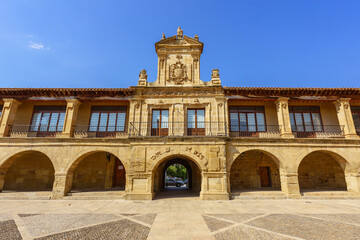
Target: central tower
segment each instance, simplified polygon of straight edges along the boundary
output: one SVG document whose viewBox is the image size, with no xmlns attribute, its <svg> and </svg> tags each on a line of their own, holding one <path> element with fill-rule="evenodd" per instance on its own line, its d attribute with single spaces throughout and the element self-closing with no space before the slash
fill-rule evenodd
<svg viewBox="0 0 360 240">
<path fill-rule="evenodd" d="M 182 29 L 178 27 L 176 35 L 166 38 L 164 32 L 161 40 L 155 43 L 155 49 L 158 56 L 158 62 L 157 77 L 156 81 L 151 83 L 147 82 L 147 75 L 145 70 L 140 71 L 138 86 L 163 87 L 169 87 L 173 86 L 177 87 L 182 86 L 220 86 L 221 82 L 219 76 L 219 72 L 216 68 L 212 71 L 211 80 L 210 82 L 203 82 L 200 78 L 200 57 L 202 53 L 204 44 L 199 41 L 198 35 L 196 35 L 192 38 L 184 35 Z"/>
</svg>

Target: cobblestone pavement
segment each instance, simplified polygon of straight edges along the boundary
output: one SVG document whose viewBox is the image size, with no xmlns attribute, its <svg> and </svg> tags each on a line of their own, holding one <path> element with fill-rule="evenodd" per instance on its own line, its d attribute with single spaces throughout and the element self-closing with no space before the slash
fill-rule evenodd
<svg viewBox="0 0 360 240">
<path fill-rule="evenodd" d="M 360 200 L 250 200 L 214 201 L 161 199 L 153 201 L 97 200 L 61 200 L 57 201 L 13 200 L 0 201 L 0 239 L 161 239 L 320 239 L 360 239 Z"/>
</svg>

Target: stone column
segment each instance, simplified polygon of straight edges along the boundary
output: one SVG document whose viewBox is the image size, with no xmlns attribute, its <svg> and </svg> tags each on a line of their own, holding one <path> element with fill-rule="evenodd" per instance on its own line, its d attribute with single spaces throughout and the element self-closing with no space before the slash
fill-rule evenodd
<svg viewBox="0 0 360 240">
<path fill-rule="evenodd" d="M 111 189 L 113 185 L 114 169 L 115 162 L 116 160 L 114 155 L 111 155 L 110 160 L 107 166 L 106 174 L 105 185 L 105 189 L 109 190 L 110 189 Z"/>
<path fill-rule="evenodd" d="M 67 179 L 67 174 L 65 173 L 55 173 L 55 177 L 53 186 L 52 195 L 51 199 L 63 199 L 63 198 L 71 188 L 71 182 L 68 177 Z"/>
<path fill-rule="evenodd" d="M 2 192 L 4 186 L 5 180 L 5 173 L 4 172 L 0 172 L 0 192 Z"/>
<path fill-rule="evenodd" d="M 360 173 L 346 173 L 345 176 L 347 186 L 347 190 L 350 192 L 354 193 L 360 196 Z"/>
<path fill-rule="evenodd" d="M 81 102 L 76 99 L 66 99 L 67 103 L 66 113 L 65 117 L 63 130 L 62 135 L 62 137 L 70 138 L 73 134 L 74 128 L 73 126 L 75 125 L 78 111 L 78 108 Z"/>
<path fill-rule="evenodd" d="M 15 119 L 16 113 L 18 107 L 21 103 L 14 99 L 8 98 L 4 98 L 3 101 L 4 102 L 2 111 L 0 119 L 0 137 L 8 137 L 9 135 L 10 126 L 13 125 Z"/>
<path fill-rule="evenodd" d="M 341 98 L 334 103 L 336 107 L 338 120 L 340 126 L 344 126 L 344 130 L 345 138 L 354 139 L 358 139 L 359 137 L 356 132 L 356 131 L 351 111 L 350 104 L 350 98 Z"/>
<path fill-rule="evenodd" d="M 301 198 L 300 191 L 298 180 L 298 173 L 294 172 L 281 172 L 280 175 L 281 185 L 281 189 L 284 194 L 285 194 L 287 198 Z"/>
<path fill-rule="evenodd" d="M 288 98 L 278 98 L 275 103 L 276 103 L 278 122 L 278 123 L 281 129 L 280 128 L 281 137 L 284 138 L 294 138 L 294 135 L 292 134 L 290 118 L 289 114 L 288 103 Z"/>
</svg>

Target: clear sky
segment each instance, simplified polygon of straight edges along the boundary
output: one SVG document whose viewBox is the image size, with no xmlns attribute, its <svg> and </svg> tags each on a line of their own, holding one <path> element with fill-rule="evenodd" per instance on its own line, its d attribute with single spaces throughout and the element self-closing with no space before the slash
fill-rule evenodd
<svg viewBox="0 0 360 240">
<path fill-rule="evenodd" d="M 144 68 L 148 71 L 148 82 L 156 81 L 157 59 L 153 43 L 160 41 L 163 31 L 167 37 L 175 35 L 177 27 L 181 26 L 186 36 L 193 37 L 196 33 L 205 45 L 201 61 L 201 79 L 209 82 L 212 68 L 219 68 L 223 86 L 280 87 L 360 87 L 360 0 L 284 0 L 192 1 L 183 0 L 179 1 L 89 0 L 0 0 L 0 87 L 34 87 L 119 88 L 137 85 L 139 71 Z"/>
</svg>

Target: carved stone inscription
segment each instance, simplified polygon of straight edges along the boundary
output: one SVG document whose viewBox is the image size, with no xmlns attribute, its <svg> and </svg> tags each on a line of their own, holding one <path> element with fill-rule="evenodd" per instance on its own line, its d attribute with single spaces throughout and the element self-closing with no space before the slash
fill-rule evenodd
<svg viewBox="0 0 360 240">
<path fill-rule="evenodd" d="M 160 156 L 167 153 L 171 151 L 171 148 L 170 147 L 166 147 L 165 151 L 161 152 L 162 151 L 157 151 L 155 154 L 150 157 L 150 159 L 155 160 Z"/>
<path fill-rule="evenodd" d="M 203 154 L 197 150 L 192 148 L 193 147 L 186 147 L 186 151 L 191 152 L 193 154 L 201 160 L 203 160 L 205 158 L 204 154 Z"/>
</svg>

